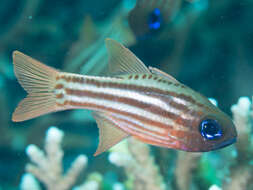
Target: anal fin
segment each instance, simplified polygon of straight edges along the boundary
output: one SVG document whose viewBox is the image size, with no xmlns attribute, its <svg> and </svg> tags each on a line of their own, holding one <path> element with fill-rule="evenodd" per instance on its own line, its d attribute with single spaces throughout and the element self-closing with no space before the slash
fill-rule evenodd
<svg viewBox="0 0 253 190">
<path fill-rule="evenodd" d="M 117 125 L 107 117 L 106 116 L 106 115 L 100 112 L 93 112 L 93 116 L 95 119 L 99 129 L 99 144 L 94 156 L 96 156 L 104 152 L 113 146 L 130 135 L 117 127 Z"/>
</svg>

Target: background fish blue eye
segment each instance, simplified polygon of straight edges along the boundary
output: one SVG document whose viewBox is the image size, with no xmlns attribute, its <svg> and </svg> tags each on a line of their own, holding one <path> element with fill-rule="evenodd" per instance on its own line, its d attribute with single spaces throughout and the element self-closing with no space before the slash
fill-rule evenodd
<svg viewBox="0 0 253 190">
<path fill-rule="evenodd" d="M 208 140 L 214 140 L 220 138 L 222 135 L 222 131 L 221 127 L 217 122 L 217 121 L 210 119 L 205 119 L 207 120 L 203 120 L 200 124 L 200 132 L 203 137 Z"/>
<path fill-rule="evenodd" d="M 148 18 L 148 24 L 150 29 L 152 30 L 156 30 L 160 28 L 161 27 L 162 19 L 161 11 L 157 8 L 155 8 L 150 14 Z"/>
</svg>

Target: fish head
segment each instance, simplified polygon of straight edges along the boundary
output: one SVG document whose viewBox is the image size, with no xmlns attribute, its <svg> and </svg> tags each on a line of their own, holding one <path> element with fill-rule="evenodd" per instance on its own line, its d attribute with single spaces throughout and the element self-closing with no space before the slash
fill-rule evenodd
<svg viewBox="0 0 253 190">
<path fill-rule="evenodd" d="M 191 125 L 191 130 L 193 130 L 186 139 L 186 143 L 182 146 L 184 150 L 192 152 L 205 152 L 220 149 L 232 144 L 236 142 L 237 134 L 235 126 L 233 122 L 230 117 L 213 105 L 209 105 L 205 110 L 201 111 L 201 113 Z"/>
<path fill-rule="evenodd" d="M 165 27 L 166 29 L 175 17 L 178 11 L 181 6 L 181 2 L 180 1 L 176 1 L 164 0 L 162 2 L 158 1 L 149 1 L 137 0 L 136 5 L 129 13 L 128 16 L 128 22 L 131 29 L 138 39 L 145 39 L 159 35 L 160 35 L 160 32 L 165 31 Z"/>
</svg>

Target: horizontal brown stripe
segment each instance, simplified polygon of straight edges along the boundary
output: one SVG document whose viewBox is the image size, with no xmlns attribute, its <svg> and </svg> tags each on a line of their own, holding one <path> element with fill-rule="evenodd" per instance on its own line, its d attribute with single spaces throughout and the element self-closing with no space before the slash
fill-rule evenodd
<svg viewBox="0 0 253 190">
<path fill-rule="evenodd" d="M 109 114 L 107 114 L 108 117 L 114 119 L 118 121 L 121 121 L 128 124 L 129 125 L 134 127 L 132 128 L 138 128 L 142 130 L 145 130 L 153 134 L 159 135 L 159 136 L 167 137 L 167 135 L 165 136 L 165 133 L 160 133 L 160 132 L 147 129 L 135 123 L 134 123 L 131 121 L 124 119 L 112 116 Z M 140 132 L 137 130 L 135 130 L 131 128 L 129 128 L 129 130 L 134 131 L 138 133 Z"/>
<path fill-rule="evenodd" d="M 57 81 L 61 79 L 65 80 L 67 82 L 82 83 L 86 82 L 85 81 L 85 77 L 80 76 L 68 75 L 60 75 L 62 76 L 57 76 L 56 79 Z"/>
<path fill-rule="evenodd" d="M 61 92 L 60 94 L 56 94 L 56 98 L 58 99 L 62 99 L 64 96 Z"/>
<path fill-rule="evenodd" d="M 158 142 L 154 140 L 148 139 L 147 136 L 139 135 L 134 135 L 132 136 L 142 142 L 149 144 L 151 144 L 157 146 L 169 148 L 176 148 L 178 147 L 174 145 L 178 144 L 177 141 L 174 140 L 174 142 L 170 141 L 166 141 L 162 140 L 164 141 L 161 140 L 161 142 Z"/>
<path fill-rule="evenodd" d="M 191 127 L 193 121 L 181 118 L 181 116 L 160 108 L 160 107 L 155 105 L 151 103 L 149 104 L 130 98 L 124 97 L 120 97 L 112 95 L 101 93 L 97 93 L 89 91 L 68 89 L 65 89 L 66 93 L 67 94 L 76 96 L 81 97 L 89 97 L 94 98 L 103 99 L 111 101 L 121 102 L 138 108 L 143 109 L 150 112 L 154 114 L 160 115 L 163 117 L 171 119 L 176 123 L 185 127 Z M 181 106 L 180 106 L 182 108 L 186 108 Z"/>
<path fill-rule="evenodd" d="M 83 83 L 90 84 L 94 84 L 96 86 L 109 86 L 106 84 L 111 82 L 100 81 L 86 77 L 71 76 L 67 76 L 63 75 L 62 76 L 57 78 L 57 80 L 62 79 L 63 79 L 68 82 L 72 82 L 76 83 L 85 84 Z M 171 81 L 167 80 L 159 79 L 158 82 L 168 83 L 166 84 L 171 85 L 177 86 L 182 88 L 186 88 L 186 86 L 180 83 L 172 83 Z M 157 80 L 158 78 L 155 74 L 152 80 Z M 141 76 L 144 79 L 148 76 L 145 74 Z M 148 78 L 149 79 L 151 79 L 153 75 L 151 73 Z M 138 79 L 139 76 L 137 75 L 135 75 L 135 79 Z M 130 79 L 134 76 L 132 75 L 130 75 L 128 79 Z M 135 85 L 139 88 L 140 86 Z M 162 90 L 165 92 L 168 92 L 166 91 Z M 146 87 L 149 88 L 151 87 Z"/>
<path fill-rule="evenodd" d="M 82 108 L 84 107 L 88 109 L 95 110 L 101 110 L 106 111 L 117 114 L 125 116 L 130 117 L 137 120 L 137 121 L 141 121 L 142 123 L 156 126 L 162 128 L 169 128 L 173 129 L 173 126 L 163 124 L 163 123 L 155 121 L 145 117 L 140 116 L 124 111 L 119 110 L 117 109 L 106 107 L 107 106 L 98 105 L 94 103 L 89 103 L 81 102 L 83 103 L 71 101 L 64 101 L 64 103 L 62 104 L 57 103 L 58 106 L 72 106 L 75 108 Z"/>
<path fill-rule="evenodd" d="M 159 143 L 159 145 L 163 145 L 162 146 L 171 144 L 176 141 L 178 141 L 184 144 L 186 143 L 185 138 L 188 132 L 176 130 L 170 129 L 166 130 L 166 132 L 164 133 L 160 133 L 155 131 L 151 131 L 145 128 L 147 131 L 152 133 L 153 134 L 166 138 L 167 139 L 156 139 L 160 137 L 155 137 L 148 134 L 145 134 L 145 142 L 150 141 L 147 143 L 151 144 L 155 144 Z M 112 117 L 119 121 L 122 121 L 136 128 L 144 129 L 143 128 L 143 127 L 132 122 L 124 119 Z M 135 134 L 132 135 L 136 135 L 140 137 L 140 138 L 143 137 L 143 133 L 134 130 L 129 128 L 130 132 L 131 131 Z M 173 135 L 173 137 L 169 136 L 172 135 Z M 111 117 L 110 115 L 109 117 Z M 142 135 L 139 135 L 140 134 Z"/>
<path fill-rule="evenodd" d="M 57 84 L 55 87 L 55 89 L 62 89 L 64 87 L 63 84 Z"/>
<path fill-rule="evenodd" d="M 157 94 L 161 94 L 164 96 L 170 96 L 179 98 L 187 101 L 200 107 L 204 107 L 207 108 L 205 105 L 200 103 L 195 100 L 190 96 L 180 93 L 178 93 L 153 87 L 149 87 L 137 85 L 131 84 L 126 84 L 110 82 L 106 82 L 88 78 L 85 80 L 85 84 L 99 86 L 114 88 L 132 90 L 137 90 L 139 91 Z"/>
<path fill-rule="evenodd" d="M 156 145 L 161 146 L 165 146 L 173 143 L 176 139 L 174 137 L 174 139 L 167 135 L 169 134 L 168 132 L 162 133 L 157 132 L 155 131 L 151 131 L 145 128 L 145 130 L 153 134 L 163 137 L 164 138 L 160 138 L 156 136 L 153 136 L 149 134 L 143 133 L 137 130 L 130 128 L 128 128 L 127 131 L 132 135 L 139 138 L 143 138 L 144 135 L 145 137 L 146 138 L 142 140 L 147 143 Z M 139 128 L 143 130 L 144 129 L 143 127 L 132 122 L 124 119 L 114 117 L 115 119 L 115 120 L 123 122 L 133 127 L 134 128 Z M 179 141 L 181 141 L 180 138 Z M 127 129 L 122 129 L 125 130 Z"/>
<path fill-rule="evenodd" d="M 167 146 L 172 144 L 174 145 L 173 141 L 175 141 L 175 139 L 171 139 L 170 137 L 166 136 L 166 133 L 163 134 L 158 132 L 149 130 L 129 121 L 118 118 L 114 119 L 117 120 L 122 121 L 136 128 L 141 128 L 139 129 L 145 130 L 153 134 L 158 135 L 164 137 L 168 137 L 168 139 L 159 139 L 159 137 L 150 135 L 133 129 L 131 128 L 123 129 L 126 130 L 132 135 L 140 139 L 143 139 L 144 142 L 155 145 L 167 147 Z M 111 113 L 112 113 L 120 114 L 126 116 L 130 116 L 134 119 L 136 119 L 140 121 L 145 124 L 145 123 L 149 124 L 154 125 L 157 127 L 161 127 L 159 123 L 153 121 L 148 119 L 136 116 L 136 115 L 110 108 L 89 103 L 81 103 L 70 101 L 65 101 L 64 104 L 56 104 L 59 106 L 67 106 L 69 105 L 75 107 L 85 107 L 89 109 L 96 110 L 100 110 L 107 111 Z M 181 141 L 180 139 L 177 141 Z"/>
<path fill-rule="evenodd" d="M 170 96 L 179 98 L 189 102 L 198 106 L 201 108 L 209 109 L 210 108 L 205 105 L 196 101 L 195 99 L 190 96 L 181 93 L 171 92 L 173 91 L 158 89 L 160 88 L 142 86 L 133 84 L 127 84 L 103 81 L 101 81 L 94 79 L 89 78 L 87 77 L 84 81 L 84 77 L 68 76 L 66 76 L 62 75 L 61 78 L 68 82 L 74 82 L 78 83 L 83 84 L 93 85 L 97 87 L 108 87 L 112 88 L 125 89 L 134 91 L 138 91 L 137 90 L 142 92 L 151 94 L 155 94 L 159 95 L 160 94 L 163 96 Z M 181 88 L 185 88 L 185 85 L 180 85 L 182 84 L 179 85 L 183 87 Z"/>
</svg>

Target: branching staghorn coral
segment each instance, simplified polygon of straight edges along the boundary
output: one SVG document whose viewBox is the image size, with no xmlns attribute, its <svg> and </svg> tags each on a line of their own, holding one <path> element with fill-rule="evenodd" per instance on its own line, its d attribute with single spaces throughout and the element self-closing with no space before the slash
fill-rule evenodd
<svg viewBox="0 0 253 190">
<path fill-rule="evenodd" d="M 184 152 L 180 151 L 179 153 L 178 151 L 178 157 L 176 165 L 175 174 L 177 186 L 180 190 L 183 190 L 190 189 L 190 186 L 192 181 L 193 171 L 198 167 L 198 163 L 202 153 L 192 153 Z"/>
<path fill-rule="evenodd" d="M 134 138 L 130 138 L 123 142 L 121 144 L 111 150 L 109 157 L 110 162 L 116 165 L 124 168 L 128 177 L 128 183 L 127 185 L 129 189 L 140 190 L 164 190 L 166 186 L 161 175 L 160 174 L 159 169 L 155 163 L 154 157 L 150 155 L 150 151 L 149 146 L 141 142 L 134 139 Z"/>
<path fill-rule="evenodd" d="M 31 189 L 36 190 L 40 190 L 39 184 L 36 178 L 46 186 L 47 190 L 66 190 L 70 189 L 76 181 L 78 176 L 81 172 L 86 166 L 88 161 L 87 157 L 84 155 L 79 155 L 74 161 L 71 166 L 65 174 L 63 174 L 62 161 L 64 153 L 61 147 L 61 143 L 64 135 L 63 131 L 60 130 L 55 127 L 50 127 L 52 128 L 48 129 L 45 141 L 45 152 L 44 152 L 34 145 L 29 145 L 26 151 L 28 155 L 32 162 L 26 165 L 26 170 L 27 174 L 24 175 L 21 182 L 21 190 L 29 190 Z M 90 181 L 85 182 L 85 187 L 93 187 L 89 189 L 95 190 L 99 188 L 99 184 L 96 180 L 92 180 L 92 182 Z M 82 190 L 84 185 L 79 186 L 81 187 L 75 187 L 76 190 Z"/>
<path fill-rule="evenodd" d="M 253 140 L 250 136 L 250 132 L 252 127 L 251 119 L 252 115 L 252 101 L 251 103 L 248 97 L 242 97 L 238 99 L 238 103 L 232 106 L 231 110 L 233 114 L 233 119 L 237 129 L 238 133 L 238 139 L 236 144 L 237 154 L 237 158 L 235 166 L 231 170 L 231 174 L 230 178 L 231 178 L 228 182 L 224 183 L 223 190 L 243 190 L 252 189 L 251 181 L 253 180 L 253 169 L 252 164 L 250 164 L 253 154 Z"/>
<path fill-rule="evenodd" d="M 96 172 L 94 173 L 93 173 L 89 175 L 87 180 L 82 184 L 79 186 L 73 188 L 73 190 L 98 190 L 102 187 L 100 187 L 103 179 L 101 174 Z"/>
<path fill-rule="evenodd" d="M 250 124 L 251 108 L 252 104 L 249 99 L 250 98 L 245 97 L 241 97 L 238 101 L 238 103 L 232 106 L 231 109 L 231 110 L 233 114 L 233 119 L 235 124 L 237 128 L 238 134 L 238 141 L 236 144 L 237 149 L 238 153 L 238 157 L 239 161 L 242 160 L 249 159 L 247 158 L 249 155 L 249 151 L 252 151 L 249 146 L 251 141 L 250 137 L 251 123 Z"/>
</svg>

